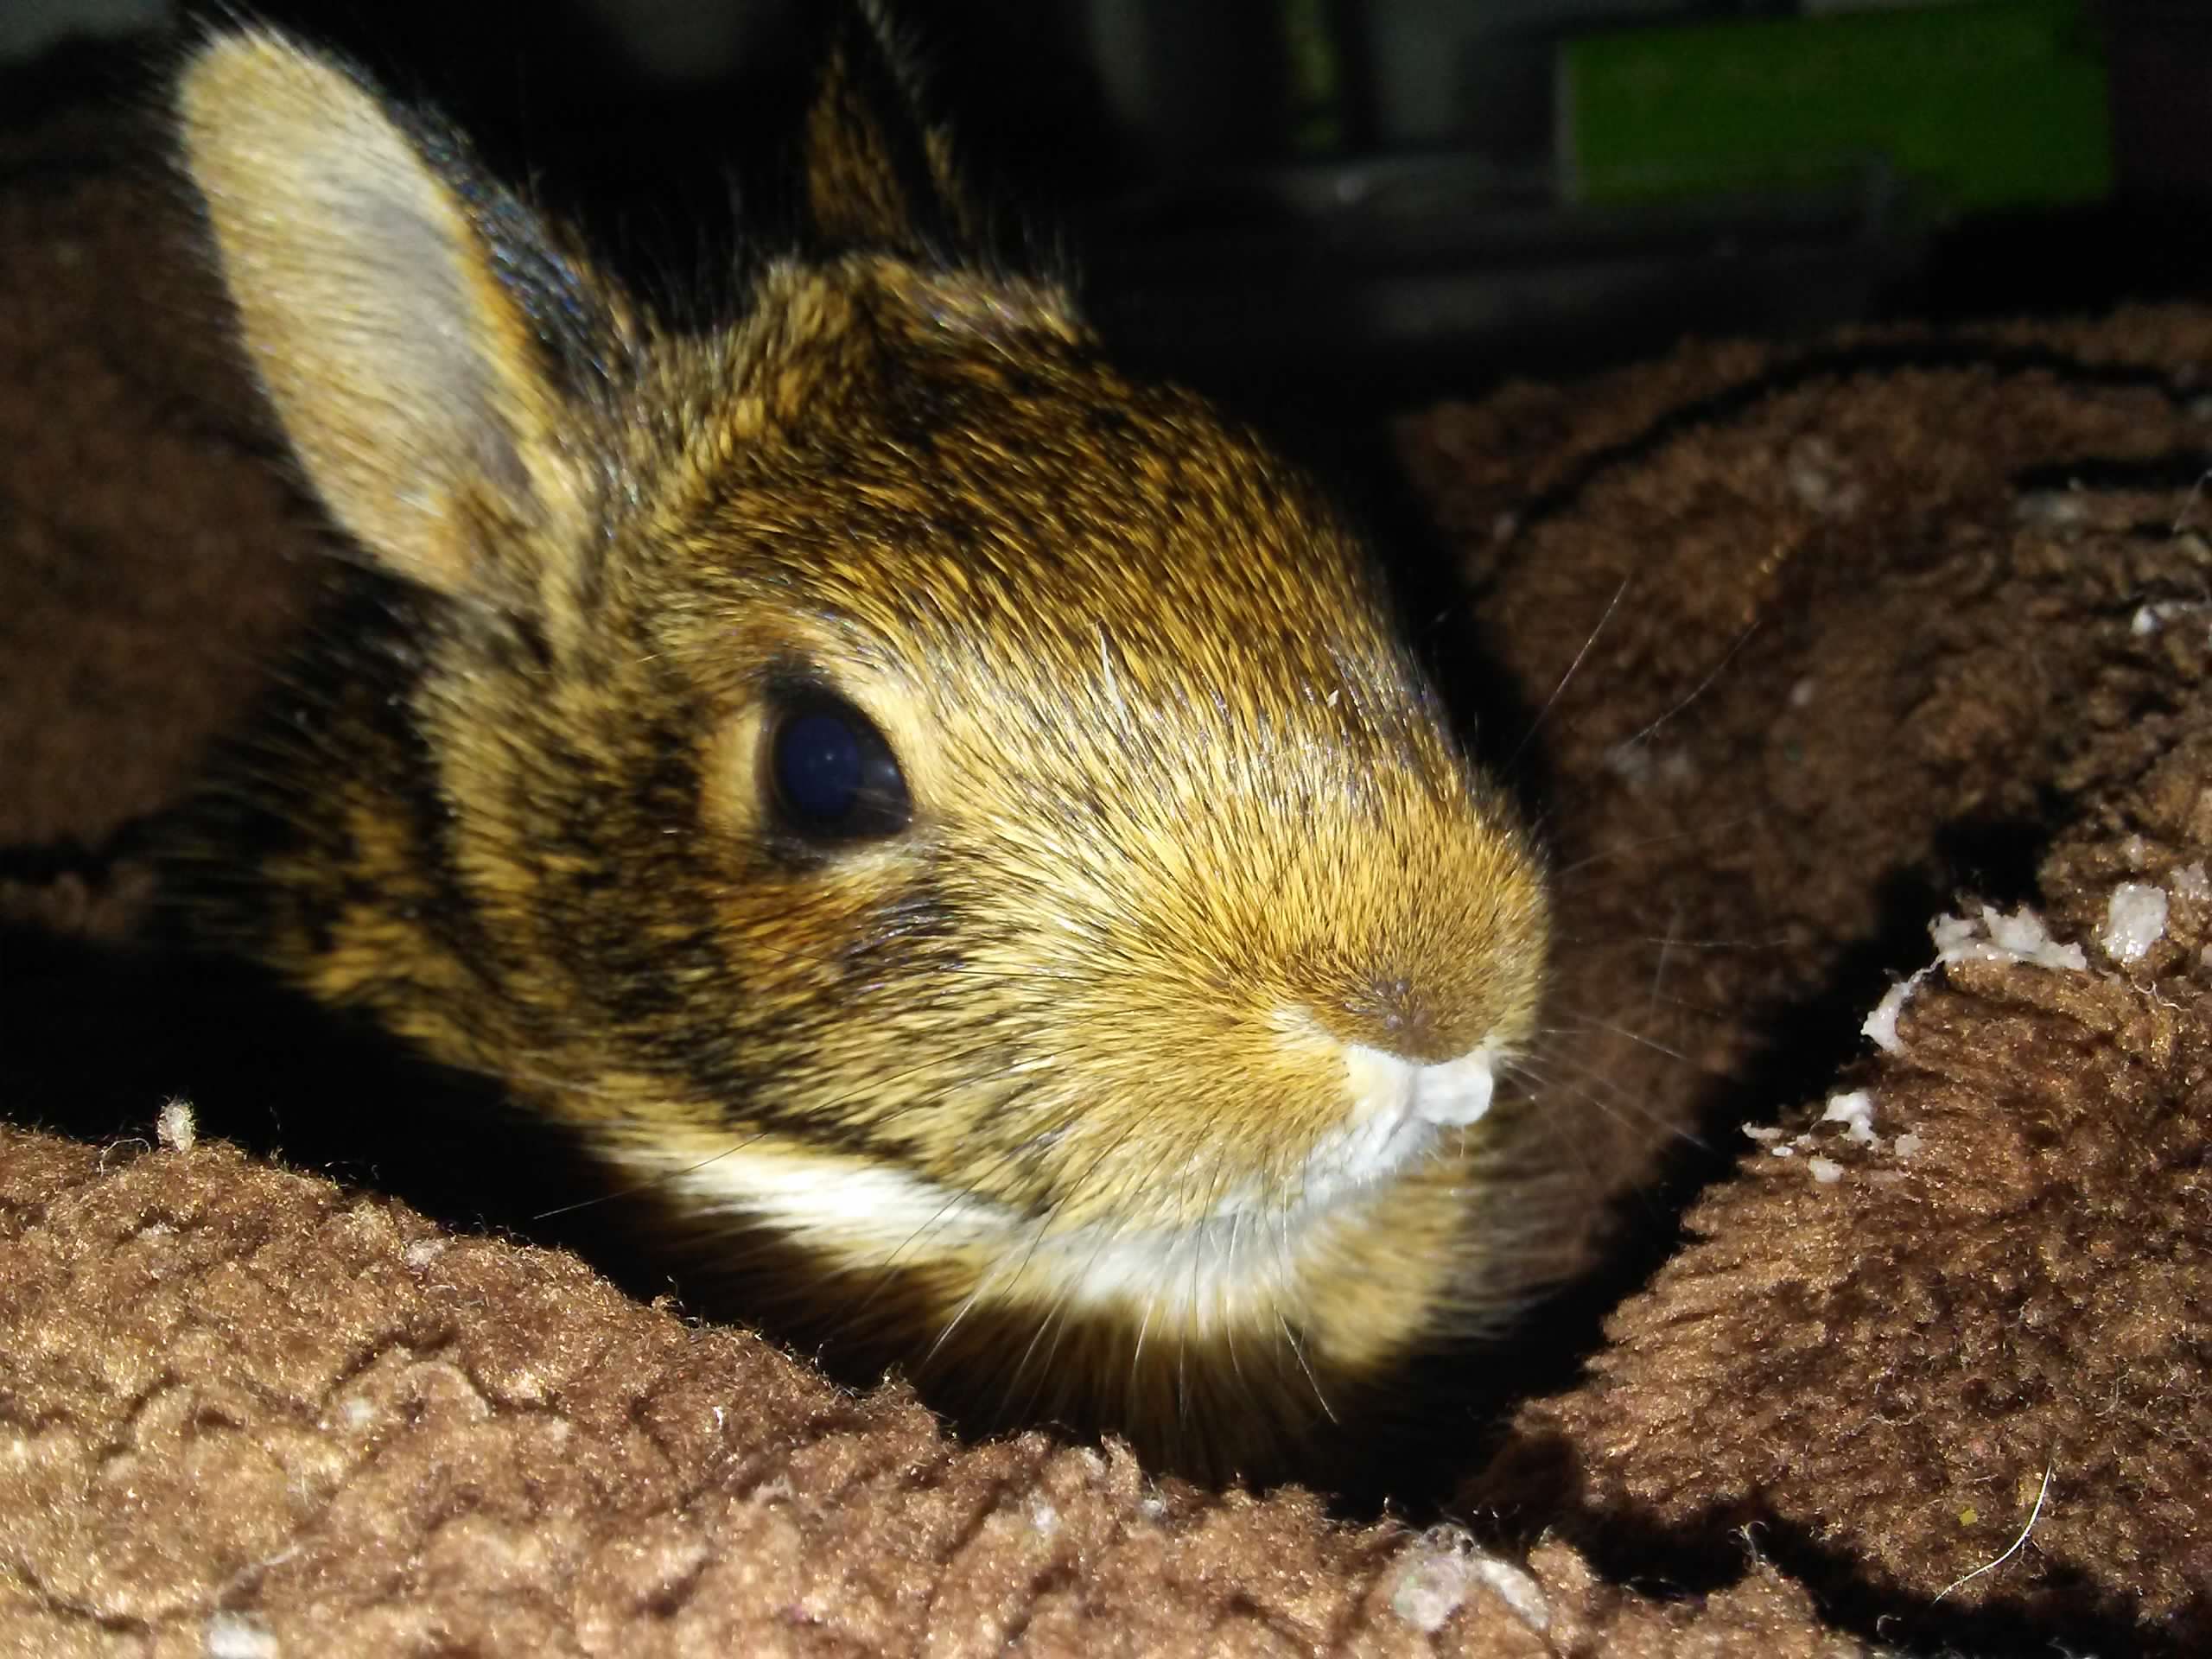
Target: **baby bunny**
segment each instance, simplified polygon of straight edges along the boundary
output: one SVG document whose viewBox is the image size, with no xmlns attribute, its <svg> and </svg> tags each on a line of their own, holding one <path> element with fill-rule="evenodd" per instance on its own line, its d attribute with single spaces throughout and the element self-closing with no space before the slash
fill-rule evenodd
<svg viewBox="0 0 2212 1659">
<path fill-rule="evenodd" d="M 374 602 L 350 606 L 207 795 L 177 872 L 199 932 L 505 1093 L 587 1150 L 695 1286 L 732 1285 L 731 1306 L 890 1360 L 971 1402 L 1128 1435 L 1147 1456 L 1227 1471 L 1262 1469 L 1427 1348 L 1509 1313 L 1572 1253 L 1550 1166 L 1559 1135 L 1497 1079 L 1531 1036 L 1547 956 L 1545 883 L 1529 836 L 1455 740 L 1365 550 L 1311 482 L 1194 394 L 1118 372 L 1060 281 L 987 253 L 978 211 L 877 27 L 858 16 L 837 31 L 801 135 L 803 227 L 754 250 L 741 302 L 717 327 L 680 331 L 614 285 L 574 239 L 480 171 L 461 139 L 326 57 L 254 28 L 204 40 L 176 81 L 177 139 L 257 384 Z"/>
</svg>

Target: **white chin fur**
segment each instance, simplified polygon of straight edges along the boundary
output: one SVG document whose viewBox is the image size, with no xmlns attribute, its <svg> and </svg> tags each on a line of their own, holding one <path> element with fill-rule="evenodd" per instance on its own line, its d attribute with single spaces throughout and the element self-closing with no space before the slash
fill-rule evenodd
<svg viewBox="0 0 2212 1659">
<path fill-rule="evenodd" d="M 1015 1277 L 1048 1280 L 1057 1294 L 1075 1306 L 1134 1308 L 1205 1327 L 1271 1304 L 1291 1287 L 1312 1226 L 1335 1211 L 1378 1197 L 1381 1185 L 1433 1151 L 1447 1131 L 1473 1124 L 1488 1111 L 1494 1082 L 1493 1052 L 1487 1045 L 1446 1063 L 1419 1064 L 1363 1046 L 1345 1050 L 1351 1106 L 1344 1122 L 1320 1138 L 1306 1160 L 1302 1189 L 1286 1201 L 1268 1202 L 1250 1182 L 1225 1193 L 1211 1216 L 1179 1228 L 1095 1224 L 1046 1230 L 999 1205 L 894 1169 L 856 1166 L 842 1160 L 738 1150 L 699 1161 L 633 1147 L 632 1165 L 705 1210 L 764 1223 L 860 1267 L 919 1266 L 943 1251 L 983 1249 L 1003 1263 L 1008 1292 Z"/>
</svg>

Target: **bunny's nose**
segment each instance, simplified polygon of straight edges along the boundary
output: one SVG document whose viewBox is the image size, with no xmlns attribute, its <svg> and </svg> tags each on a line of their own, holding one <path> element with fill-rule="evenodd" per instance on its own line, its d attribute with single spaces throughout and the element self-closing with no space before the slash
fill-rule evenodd
<svg viewBox="0 0 2212 1659">
<path fill-rule="evenodd" d="M 1365 1045 L 1414 1065 L 1443 1063 L 1472 1047 L 1484 1033 L 1471 1017 L 1456 1017 L 1420 990 L 1408 976 L 1377 976 L 1341 1002 L 1345 1020 L 1327 1021 L 1349 1045 Z"/>
</svg>

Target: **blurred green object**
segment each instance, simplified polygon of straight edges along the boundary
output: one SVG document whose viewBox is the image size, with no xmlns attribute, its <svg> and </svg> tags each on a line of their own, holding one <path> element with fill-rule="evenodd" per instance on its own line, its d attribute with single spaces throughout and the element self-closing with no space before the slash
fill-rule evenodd
<svg viewBox="0 0 2212 1659">
<path fill-rule="evenodd" d="M 2100 200 L 2111 191 L 2113 167 L 2105 65 L 2094 26 L 2081 0 L 1977 0 L 1974 2 L 1750 22 L 1643 29 L 1563 42 L 1558 60 L 1560 157 L 1569 194 L 1586 202 L 1618 202 L 1836 185 L 1881 164 L 1907 185 L 1917 207 L 1937 215 Z"/>
<path fill-rule="evenodd" d="M 1302 156 L 1328 155 L 1342 149 L 1345 138 L 1342 51 L 1328 0 L 1282 0 L 1281 17 L 1287 56 L 1287 69 L 1289 99 L 1289 141 L 1292 152 Z"/>
</svg>

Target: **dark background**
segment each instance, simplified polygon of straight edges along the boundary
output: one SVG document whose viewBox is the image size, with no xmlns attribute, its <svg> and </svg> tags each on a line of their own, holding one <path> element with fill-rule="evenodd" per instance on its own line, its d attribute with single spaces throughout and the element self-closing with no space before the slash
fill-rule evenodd
<svg viewBox="0 0 2212 1659">
<path fill-rule="evenodd" d="M 977 166 L 1079 254 L 1093 308 L 1122 346 L 1226 394 L 1332 413 L 1476 392 L 1503 373 L 1571 373 L 1664 349 L 1686 334 L 1799 334 L 1853 318 L 1960 318 L 2106 308 L 2122 300 L 2202 296 L 2212 265 L 2212 7 L 2190 0 L 2081 0 L 2082 46 L 2105 66 L 2114 183 L 2101 200 L 1961 215 L 1932 208 L 1875 153 L 1840 182 L 1630 210 L 1576 202 L 1560 152 L 1554 64 L 1563 40 L 1679 22 L 1768 21 L 1880 7 L 1869 0 L 909 0 L 895 8 Z M 772 162 L 825 0 L 271 0 L 248 10 L 348 48 L 399 91 L 445 105 L 501 168 L 587 221 L 611 250 L 677 288 L 778 212 Z M 175 19 L 168 0 L 8 0 L 0 52 L 24 57 L 87 25 L 115 30 Z M 1963 12 L 1974 0 L 1930 0 L 1917 10 Z"/>
</svg>

